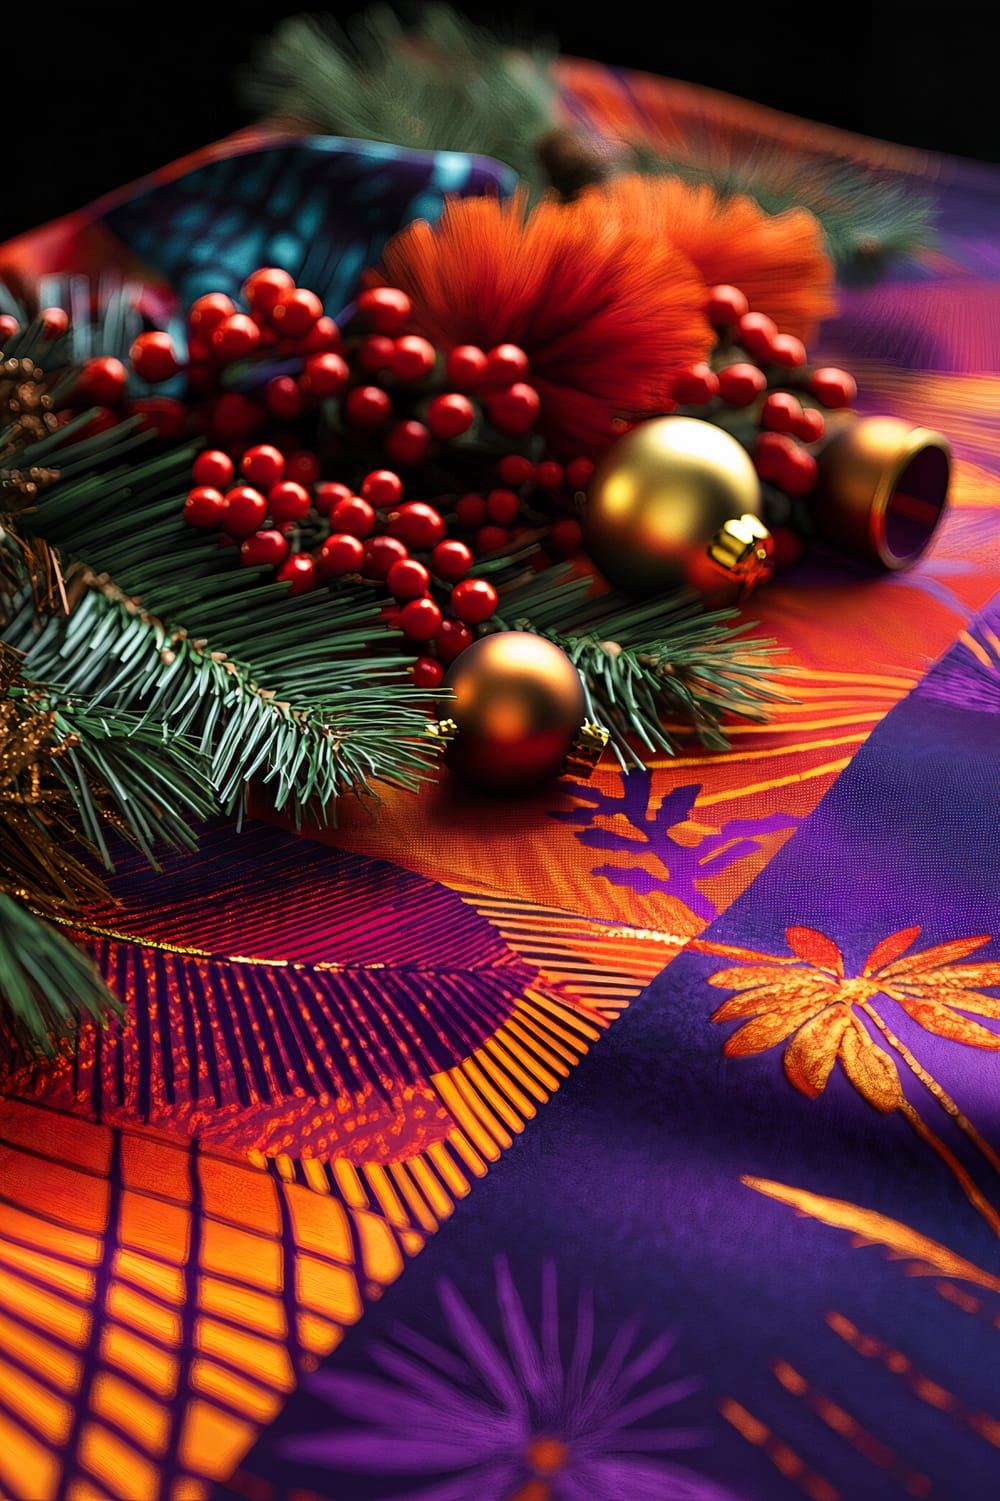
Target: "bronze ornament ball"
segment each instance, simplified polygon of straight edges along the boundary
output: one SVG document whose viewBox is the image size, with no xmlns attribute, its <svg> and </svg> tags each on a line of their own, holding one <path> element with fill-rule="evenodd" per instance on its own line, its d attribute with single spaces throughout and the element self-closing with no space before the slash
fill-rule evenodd
<svg viewBox="0 0 1000 1501">
<path fill-rule="evenodd" d="M 723 428 L 711 422 L 685 416 L 665 416 L 641 422 L 617 439 L 598 462 L 588 485 L 583 516 L 583 540 L 589 556 L 611 585 L 633 595 L 668 593 L 690 586 L 707 594 L 728 589 L 735 582 L 727 569 L 709 555 L 713 539 L 728 524 L 744 516 L 761 519 L 762 497 L 758 476 L 747 450 Z"/>
<path fill-rule="evenodd" d="M 581 676 L 567 655 L 553 642 L 529 632 L 509 631 L 487 635 L 469 645 L 450 667 L 441 685 L 454 696 L 440 699 L 439 711 L 444 721 L 451 720 L 456 728 L 446 739 L 445 764 L 457 778 L 476 789 L 494 794 L 523 793 L 540 789 L 560 774 L 586 718 L 586 702 Z"/>
</svg>

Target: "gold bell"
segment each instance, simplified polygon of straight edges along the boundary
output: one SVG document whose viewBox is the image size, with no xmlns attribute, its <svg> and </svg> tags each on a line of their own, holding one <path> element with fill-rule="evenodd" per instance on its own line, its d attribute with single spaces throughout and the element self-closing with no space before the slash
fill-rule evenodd
<svg viewBox="0 0 1000 1501">
<path fill-rule="evenodd" d="M 928 546 L 947 504 L 951 467 L 951 448 L 943 434 L 891 416 L 849 417 L 835 427 L 817 457 L 818 475 L 807 504 L 820 539 L 844 554 L 895 572 L 915 562 Z"/>
</svg>

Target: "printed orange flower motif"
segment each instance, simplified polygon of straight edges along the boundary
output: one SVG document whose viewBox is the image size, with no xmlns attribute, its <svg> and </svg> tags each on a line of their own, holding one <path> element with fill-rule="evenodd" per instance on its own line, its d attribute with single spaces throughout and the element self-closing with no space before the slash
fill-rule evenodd
<svg viewBox="0 0 1000 1501">
<path fill-rule="evenodd" d="M 1000 1157 L 873 1004 L 879 996 L 891 998 L 927 1032 L 985 1050 L 1000 1051 L 1000 1035 L 964 1013 L 1000 1021 L 1000 996 L 987 995 L 984 989 L 1000 987 L 1000 961 L 959 962 L 991 940 L 988 934 L 953 940 L 907 955 L 921 930 L 916 926 L 890 934 L 874 947 L 857 976 L 846 976 L 843 954 L 835 942 L 815 929 L 796 925 L 785 930 L 791 956 L 772 956 L 693 942 L 693 947 L 754 961 L 709 975 L 709 984 L 738 992 L 714 1011 L 713 1022 L 744 1021 L 726 1041 L 723 1052 L 730 1057 L 748 1057 L 784 1043 L 783 1068 L 793 1087 L 812 1099 L 823 1092 L 836 1061 L 861 1096 L 882 1113 L 899 1112 L 953 1173 L 972 1203 L 1000 1237 L 1000 1218 L 953 1150 L 931 1130 L 903 1091 L 897 1061 L 901 1060 L 998 1174 Z"/>
<path fill-rule="evenodd" d="M 895 1110 L 902 1099 L 896 1069 L 888 1057 L 883 1065 L 872 1055 L 883 1053 L 856 1014 L 856 1009 L 875 1019 L 870 1001 L 879 994 L 893 998 L 927 1031 L 981 1048 L 1000 1050 L 1000 1036 L 961 1013 L 967 1011 L 1000 1020 L 1000 999 L 982 994 L 975 986 L 1000 986 L 1000 962 L 960 965 L 954 962 L 990 941 L 988 934 L 937 945 L 902 959 L 919 934 L 920 927 L 904 929 L 882 940 L 870 953 L 859 977 L 846 978 L 840 947 L 819 931 L 806 927 L 791 927 L 785 932 L 790 949 L 805 965 L 791 965 L 787 960 L 723 970 L 708 977 L 711 985 L 743 992 L 720 1005 L 711 1018 L 717 1022 L 753 1017 L 730 1037 L 723 1048 L 727 1056 L 740 1057 L 762 1052 L 788 1039 L 783 1065 L 791 1083 L 810 1098 L 821 1094 L 838 1056 L 849 1079 L 879 1110 Z"/>
</svg>

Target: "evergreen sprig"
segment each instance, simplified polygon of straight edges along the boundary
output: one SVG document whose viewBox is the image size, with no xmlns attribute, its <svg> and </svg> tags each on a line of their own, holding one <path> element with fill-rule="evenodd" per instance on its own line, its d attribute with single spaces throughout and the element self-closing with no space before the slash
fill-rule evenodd
<svg viewBox="0 0 1000 1501">
<path fill-rule="evenodd" d="M 319 133 L 384 142 L 414 149 L 466 152 L 491 157 L 511 167 L 525 185 L 539 191 L 547 185 L 537 151 L 537 140 L 557 122 L 557 87 L 552 69 L 558 53 L 553 39 L 491 30 L 459 15 L 449 4 L 424 4 L 408 22 L 387 4 L 372 4 L 343 28 L 328 14 L 305 14 L 285 18 L 257 50 L 250 65 L 237 74 L 237 85 L 247 107 L 266 117 L 291 119 Z"/>
<path fill-rule="evenodd" d="M 793 701 L 774 685 L 784 669 L 773 657 L 782 650 L 773 638 L 753 638 L 745 634 L 754 627 L 735 606 L 707 611 L 700 594 L 681 590 L 669 599 L 634 601 L 613 590 L 595 594 L 591 578 L 580 578 L 570 564 L 533 576 L 502 579 L 502 570 L 493 576 L 501 597 L 495 621 L 498 628 L 528 630 L 547 636 L 564 650 L 582 674 L 590 717 L 610 730 L 610 746 L 623 768 L 644 765 L 639 746 L 675 755 L 680 739 L 667 731 L 664 721 L 671 712 L 680 713 L 704 746 L 720 751 L 731 747 L 722 725 L 728 716 L 764 723 L 770 704 Z"/>
</svg>

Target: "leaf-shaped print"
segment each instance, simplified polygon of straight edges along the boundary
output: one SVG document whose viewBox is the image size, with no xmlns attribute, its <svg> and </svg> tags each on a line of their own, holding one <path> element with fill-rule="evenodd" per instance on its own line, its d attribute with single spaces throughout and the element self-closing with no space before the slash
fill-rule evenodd
<svg viewBox="0 0 1000 1501">
<path fill-rule="evenodd" d="M 882 939 L 871 951 L 865 963 L 862 974 L 868 976 L 900 957 L 914 942 L 921 932 L 920 925 L 895 932 Z"/>
<path fill-rule="evenodd" d="M 852 1015 L 850 1027 L 845 1030 L 840 1045 L 840 1057 L 845 1074 L 861 1095 L 881 1113 L 889 1113 L 904 1104 L 904 1098 L 895 1064 L 890 1056 L 876 1044 L 860 1023 Z"/>
<path fill-rule="evenodd" d="M 920 971 L 950 964 L 953 960 L 962 958 L 990 941 L 991 935 L 983 934 L 977 936 L 954 940 L 931 947 L 888 966 L 882 971 L 886 979 L 905 974 L 915 974 Z"/>
<path fill-rule="evenodd" d="M 1000 1050 L 1000 1036 L 932 997 L 915 997 L 898 990 L 893 996 L 920 1026 L 936 1035 L 984 1049 Z"/>
<path fill-rule="evenodd" d="M 842 978 L 844 973 L 843 958 L 838 946 L 818 930 L 802 926 L 794 926 L 786 929 L 786 939 L 793 952 L 809 962 L 833 973 Z"/>
<path fill-rule="evenodd" d="M 712 1015 L 712 1021 L 720 1022 L 758 1015 L 805 1001 L 809 1002 L 813 1010 L 818 1010 L 837 1000 L 836 994 L 819 985 L 812 983 L 810 978 L 796 986 L 762 987 L 731 997 L 720 1005 Z"/>
<path fill-rule="evenodd" d="M 757 966 L 735 967 L 715 972 L 708 979 L 708 983 L 716 987 L 740 990 L 761 986 L 783 987 L 787 984 L 795 985 L 805 979 L 811 984 L 820 985 L 833 984 L 832 978 L 823 973 L 788 965 L 783 968 L 761 965 Z"/>
<path fill-rule="evenodd" d="M 882 993 L 898 1001 L 908 1009 L 912 1002 L 920 1002 L 929 999 L 938 1001 L 960 1011 L 967 1011 L 979 1016 L 1000 1019 L 1000 997 L 992 996 L 973 990 L 968 991 L 956 987 L 942 996 L 942 989 L 934 984 L 898 983 L 885 987 Z"/>
<path fill-rule="evenodd" d="M 805 1023 L 797 1032 L 786 1049 L 783 1061 L 786 1076 L 796 1089 L 811 1098 L 815 1098 L 823 1091 L 838 1054 L 842 1037 L 854 1019 L 848 1006 L 831 1006 Z"/>
<path fill-rule="evenodd" d="M 734 1033 L 724 1044 L 724 1053 L 730 1057 L 747 1056 L 768 1050 L 786 1038 L 814 1013 L 816 1006 L 815 1000 L 810 999 L 779 1008 L 749 1022 Z"/>
<path fill-rule="evenodd" d="M 935 989 L 963 990 L 972 986 L 1000 987 L 1000 961 L 985 961 L 984 962 L 940 967 L 935 967 L 927 976 L 907 975 L 894 977 L 897 983 L 930 985 Z"/>
</svg>

